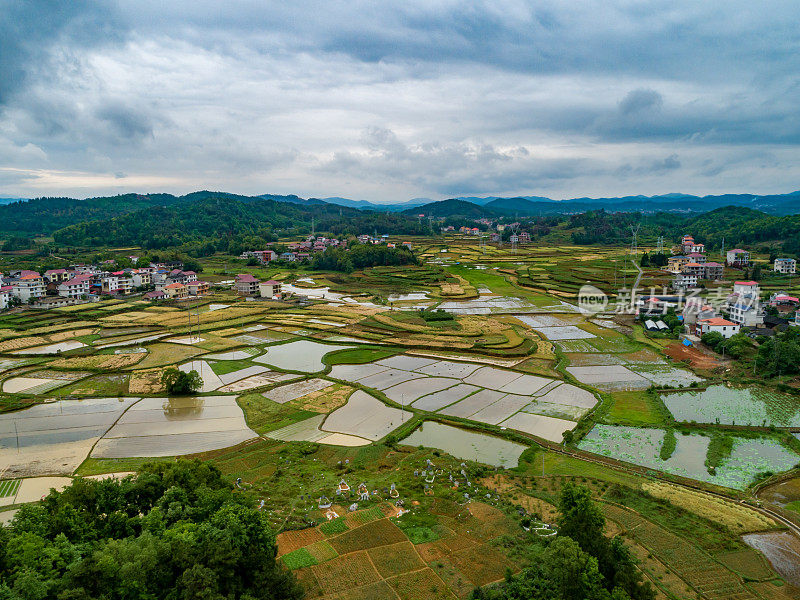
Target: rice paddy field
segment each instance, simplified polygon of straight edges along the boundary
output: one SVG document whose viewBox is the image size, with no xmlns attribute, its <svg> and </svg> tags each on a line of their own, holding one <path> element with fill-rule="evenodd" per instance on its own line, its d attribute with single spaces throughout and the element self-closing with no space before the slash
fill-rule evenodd
<svg viewBox="0 0 800 600">
<path fill-rule="evenodd" d="M 630 463 L 676 475 L 724 487 L 742 490 L 749 487 L 760 474 L 778 472 L 790 469 L 800 462 L 800 455 L 772 438 L 753 438 L 730 435 L 731 444 L 726 456 L 721 459 L 716 467 L 709 466 L 713 437 L 710 435 L 675 433 L 670 436 L 666 430 L 655 428 L 640 428 L 597 424 L 579 443 L 580 449 Z M 666 456 L 662 450 L 670 437 L 674 439 L 673 446 Z"/>
<path fill-rule="evenodd" d="M 765 561 L 766 545 L 746 545 L 738 536 L 780 531 L 780 525 L 743 504 L 703 493 L 703 488 L 750 501 L 754 483 L 800 464 L 797 444 L 785 439 L 800 423 L 797 398 L 765 387 L 734 388 L 705 371 L 708 381 L 665 355 L 666 341 L 651 339 L 611 313 L 592 318 L 577 311 L 574 293 L 589 279 L 603 289 L 632 279 L 636 271 L 617 249 L 568 246 L 482 250 L 472 243 L 415 241 L 425 259 L 415 268 L 380 267 L 352 273 L 275 272 L 295 295 L 286 302 L 244 302 L 224 289 L 188 309 L 182 304 L 155 306 L 137 299 L 116 299 L 40 312 L 22 311 L 0 315 L 0 512 L 42 497 L 47 484 L 66 485 L 71 477 L 131 471 L 144 461 L 191 456 L 216 464 L 262 505 L 277 533 L 282 564 L 295 572 L 310 598 L 371 597 L 460 598 L 525 566 L 525 558 L 513 548 L 538 532 L 521 529 L 519 506 L 551 536 L 558 490 L 568 480 L 588 485 L 602 503 L 611 528 L 618 528 L 662 598 L 785 598 L 790 579 Z M 160 378 L 167 367 L 199 372 L 204 385 L 191 396 L 167 397 Z M 445 310 L 452 318 L 426 321 L 421 309 Z M 643 284 L 660 282 L 660 273 L 645 271 Z M 800 495 L 775 505 L 791 512 Z M 412 511 L 399 516 L 397 499 Z M 329 498 L 331 509 L 320 509 L 320 498 Z M 681 486 L 684 477 L 700 489 Z M 343 479 L 349 488 L 336 494 Z"/>
</svg>

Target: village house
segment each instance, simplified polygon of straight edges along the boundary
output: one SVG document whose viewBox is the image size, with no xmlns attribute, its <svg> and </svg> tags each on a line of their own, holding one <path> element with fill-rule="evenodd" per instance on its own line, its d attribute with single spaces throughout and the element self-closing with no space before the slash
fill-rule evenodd
<svg viewBox="0 0 800 600">
<path fill-rule="evenodd" d="M 167 294 L 162 290 L 160 291 L 153 291 L 145 293 L 143 297 L 144 299 L 153 301 L 156 300 L 163 300 L 168 298 Z"/>
<path fill-rule="evenodd" d="M 9 306 L 11 299 L 12 286 L 0 286 L 0 310 L 4 310 Z"/>
<path fill-rule="evenodd" d="M 187 286 L 184 284 L 178 282 L 169 284 L 164 287 L 163 292 L 168 298 L 173 299 L 185 299 L 188 295 Z"/>
<path fill-rule="evenodd" d="M 714 318 L 719 316 L 713 306 L 709 304 L 705 304 L 705 299 L 698 297 L 692 297 L 687 299 L 686 303 L 682 312 L 684 324 L 689 332 L 694 332 L 696 324 L 698 320 Z"/>
<path fill-rule="evenodd" d="M 208 282 L 197 280 L 199 281 L 191 281 L 186 284 L 188 294 L 194 296 L 202 296 L 208 294 L 210 290 L 210 286 Z"/>
<path fill-rule="evenodd" d="M 681 272 L 682 267 L 691 261 L 688 257 L 680 255 L 669 257 L 667 261 L 668 263 L 668 269 L 670 272 L 677 273 Z"/>
<path fill-rule="evenodd" d="M 238 293 L 244 296 L 255 296 L 259 295 L 259 280 L 250 274 L 239 274 L 236 278 L 234 286 Z"/>
<path fill-rule="evenodd" d="M 84 274 L 80 275 L 77 275 L 70 279 L 61 283 L 57 287 L 57 293 L 59 297 L 76 298 L 88 297 L 90 293 L 92 277 L 92 274 Z"/>
<path fill-rule="evenodd" d="M 686 272 L 675 274 L 672 284 L 673 289 L 678 290 L 684 290 L 697 287 L 698 281 L 698 276 L 696 273 Z"/>
<path fill-rule="evenodd" d="M 719 317 L 712 317 L 714 318 L 698 319 L 696 327 L 696 335 L 701 336 L 706 333 L 715 332 L 719 333 L 726 339 L 740 332 L 740 325 Z"/>
<path fill-rule="evenodd" d="M 703 278 L 707 280 L 716 281 L 722 280 L 724 272 L 724 267 L 721 263 L 713 262 L 707 262 L 703 265 L 704 267 L 704 273 Z"/>
<path fill-rule="evenodd" d="M 740 268 L 749 265 L 750 260 L 750 256 L 748 251 L 741 249 L 732 249 L 727 252 L 726 262 L 730 266 Z"/>
<path fill-rule="evenodd" d="M 706 262 L 706 258 L 705 254 L 697 252 L 692 252 L 685 255 L 689 258 L 691 262 L 699 263 L 702 264 Z"/>
<path fill-rule="evenodd" d="M 30 271 L 21 271 L 19 277 L 11 280 L 12 291 L 12 295 L 24 303 L 39 299 L 45 295 L 45 287 L 44 280 L 38 272 Z"/>
<path fill-rule="evenodd" d="M 705 273 L 705 269 L 702 264 L 693 262 L 689 262 L 684 265 L 681 270 L 681 274 L 688 275 L 693 275 L 698 279 L 702 277 Z"/>
<path fill-rule="evenodd" d="M 272 250 L 268 249 L 266 250 L 262 250 L 246 251 L 241 254 L 240 258 L 245 260 L 254 259 L 258 260 L 261 264 L 267 264 L 271 261 L 277 259 L 277 254 Z"/>
<path fill-rule="evenodd" d="M 773 265 L 773 270 L 778 273 L 785 274 L 796 274 L 796 260 L 791 258 L 776 258 Z"/>
<path fill-rule="evenodd" d="M 44 278 L 48 283 L 59 283 L 65 281 L 71 277 L 72 273 L 68 272 L 67 270 L 62 268 L 63 269 L 52 269 L 45 271 Z"/>
<path fill-rule="evenodd" d="M 747 327 L 757 327 L 764 324 L 764 314 L 759 310 L 757 303 L 755 306 L 748 303 L 737 303 L 729 306 L 729 319 L 740 326 Z"/>
<path fill-rule="evenodd" d="M 116 295 L 125 295 L 130 294 L 133 290 L 133 284 L 132 279 L 127 276 L 124 272 L 120 271 L 103 276 L 101 282 L 101 294 Z"/>
<path fill-rule="evenodd" d="M 131 273 L 131 278 L 134 288 L 139 288 L 147 286 L 152 285 L 152 275 L 150 271 L 145 269 L 137 269 Z"/>
<path fill-rule="evenodd" d="M 260 297 L 265 298 L 273 298 L 281 296 L 281 282 L 273 280 L 268 281 L 259 283 L 259 293 Z"/>
</svg>

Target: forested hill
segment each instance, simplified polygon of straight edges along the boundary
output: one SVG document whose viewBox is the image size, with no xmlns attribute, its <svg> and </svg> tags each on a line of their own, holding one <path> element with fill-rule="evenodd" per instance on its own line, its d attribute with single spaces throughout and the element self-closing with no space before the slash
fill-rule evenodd
<svg viewBox="0 0 800 600">
<path fill-rule="evenodd" d="M 199 191 L 179 197 L 168 194 L 129 194 L 107 197 L 90 198 L 83 200 L 59 197 L 46 197 L 16 202 L 0 206 L 0 232 L 11 233 L 18 236 L 44 234 L 49 234 L 66 226 L 87 221 L 107 219 L 141 209 L 162 206 L 170 206 L 183 202 L 194 201 L 213 196 L 222 196 L 234 199 L 242 199 L 246 197 L 220 192 Z"/>
<path fill-rule="evenodd" d="M 149 207 L 108 219 L 77 223 L 54 232 L 54 240 L 60 244 L 95 247 L 136 245 L 148 248 L 163 248 L 183 245 L 189 242 L 218 243 L 222 240 L 245 236 L 255 236 L 267 241 L 275 241 L 279 235 L 296 235 L 310 233 L 312 217 L 316 232 L 340 236 L 345 234 L 382 233 L 419 235 L 430 233 L 429 223 L 400 214 L 366 212 L 355 209 L 327 204 L 313 205 L 302 205 L 258 197 L 234 199 L 228 195 L 212 196 L 199 200 L 178 202 L 171 205 Z"/>
<path fill-rule="evenodd" d="M 651 242 L 658 236 L 663 235 L 668 241 L 677 242 L 682 234 L 691 234 L 699 242 L 705 243 L 709 248 L 720 249 L 724 237 L 726 249 L 740 245 L 767 244 L 790 254 L 800 254 L 800 215 L 776 216 L 743 207 L 728 206 L 698 215 L 677 215 L 670 213 L 657 213 L 653 215 L 643 215 L 639 213 L 611 213 L 601 209 L 570 216 L 566 227 L 572 231 L 572 241 L 579 244 L 629 244 L 631 237 L 631 225 L 640 225 L 639 238 L 643 243 Z"/>
</svg>

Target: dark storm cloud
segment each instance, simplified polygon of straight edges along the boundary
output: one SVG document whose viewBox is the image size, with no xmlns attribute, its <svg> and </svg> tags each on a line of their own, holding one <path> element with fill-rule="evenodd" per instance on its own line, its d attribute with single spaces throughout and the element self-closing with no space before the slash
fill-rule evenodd
<svg viewBox="0 0 800 600">
<path fill-rule="evenodd" d="M 274 192 L 401 199 L 417 195 L 512 194 L 551 190 L 554 194 L 597 195 L 664 191 L 663 187 L 709 192 L 733 186 L 768 187 L 772 192 L 800 186 L 800 81 L 800 33 L 796 1 L 703 3 L 681 0 L 563 2 L 511 0 L 457 2 L 453 0 L 263 2 L 255 0 L 21 2 L 0 2 L 0 169 L 6 168 L 6 195 L 24 194 L 27 180 L 67 192 L 72 179 L 100 191 L 151 182 L 160 192 L 166 180 L 175 182 L 171 192 L 206 187 L 249 193 Z"/>
<path fill-rule="evenodd" d="M 31 81 L 49 74 L 53 52 L 68 55 L 85 48 L 118 41 L 122 34 L 122 26 L 115 18 L 115 12 L 111 4 L 101 1 L 71 0 L 66 2 L 57 0 L 8 0 L 0 3 L 0 106 L 7 103 L 12 96 L 24 90 Z"/>
</svg>

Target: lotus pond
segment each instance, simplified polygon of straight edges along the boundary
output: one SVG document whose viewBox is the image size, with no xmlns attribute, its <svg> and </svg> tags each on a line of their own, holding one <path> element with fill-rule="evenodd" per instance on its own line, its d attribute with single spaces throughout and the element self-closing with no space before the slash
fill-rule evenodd
<svg viewBox="0 0 800 600">
<path fill-rule="evenodd" d="M 762 426 L 800 427 L 800 397 L 785 394 L 757 386 L 742 388 L 723 385 L 715 385 L 701 391 L 690 391 L 664 394 L 661 399 L 678 422 L 716 423 L 723 424 Z"/>
</svg>

